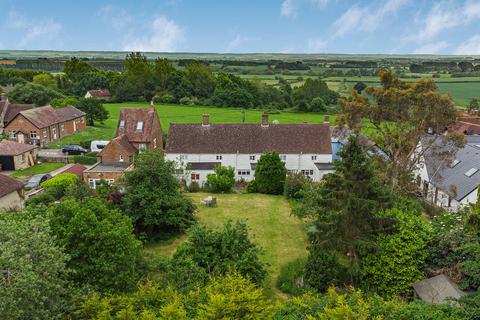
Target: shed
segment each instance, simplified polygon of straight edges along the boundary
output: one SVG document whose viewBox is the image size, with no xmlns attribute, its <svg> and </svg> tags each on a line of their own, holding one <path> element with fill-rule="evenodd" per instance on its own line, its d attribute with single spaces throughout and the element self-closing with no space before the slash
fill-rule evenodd
<svg viewBox="0 0 480 320">
<path fill-rule="evenodd" d="M 427 303 L 434 304 L 440 304 L 447 303 L 449 298 L 458 299 L 465 295 L 465 293 L 459 289 L 457 285 L 450 280 L 446 275 L 440 274 L 440 275 L 417 282 L 412 285 L 414 289 L 417 296 L 422 300 Z"/>
</svg>

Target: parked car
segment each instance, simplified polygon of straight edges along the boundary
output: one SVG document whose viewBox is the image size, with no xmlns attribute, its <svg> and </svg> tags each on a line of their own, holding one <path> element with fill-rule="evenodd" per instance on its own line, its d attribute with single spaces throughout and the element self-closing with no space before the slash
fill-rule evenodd
<svg viewBox="0 0 480 320">
<path fill-rule="evenodd" d="M 91 141 L 91 145 L 90 148 L 91 152 L 99 152 L 110 142 L 108 141 L 104 141 L 98 140 L 100 141 Z"/>
<path fill-rule="evenodd" d="M 52 178 L 53 177 L 49 174 L 47 173 L 45 174 L 37 174 L 31 177 L 30 179 L 24 186 L 25 189 L 31 189 L 38 188 L 41 184 L 42 183 Z"/>
<path fill-rule="evenodd" d="M 62 150 L 62 152 L 68 155 L 82 155 L 88 152 L 88 150 L 78 145 L 66 145 Z"/>
</svg>

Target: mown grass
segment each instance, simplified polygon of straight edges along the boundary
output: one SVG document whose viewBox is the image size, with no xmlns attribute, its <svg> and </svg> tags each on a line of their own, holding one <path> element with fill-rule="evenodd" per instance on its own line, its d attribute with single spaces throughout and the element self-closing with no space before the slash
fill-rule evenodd
<svg viewBox="0 0 480 320">
<path fill-rule="evenodd" d="M 214 208 L 206 208 L 200 205 L 201 200 L 210 194 L 204 193 L 188 194 L 198 206 L 198 223 L 215 229 L 229 220 L 244 220 L 248 226 L 251 239 L 264 249 L 264 255 L 260 258 L 267 264 L 268 276 L 266 287 L 271 294 L 280 294 L 275 285 L 282 266 L 301 257 L 307 256 L 307 240 L 304 223 L 290 214 L 290 208 L 287 201 L 281 196 L 275 196 L 256 194 L 216 194 L 218 206 Z M 149 254 L 156 254 L 168 256 L 174 253 L 177 246 L 186 240 L 187 235 L 183 235 L 168 241 L 163 241 L 148 245 L 146 249 Z"/>
<path fill-rule="evenodd" d="M 206 106 L 163 105 L 156 106 L 161 123 L 163 131 L 167 132 L 171 123 L 200 123 L 203 114 L 209 114 L 211 123 L 241 123 L 243 118 L 243 110 L 236 108 L 225 108 Z M 78 144 L 82 141 L 97 140 L 109 140 L 113 138 L 118 121 L 120 108 L 144 108 L 149 105 L 146 103 L 113 103 L 104 105 L 109 112 L 109 117 L 104 124 L 95 123 L 96 125 L 54 142 L 47 147 L 56 148 L 69 144 Z M 323 123 L 323 114 L 283 112 L 270 115 L 270 121 L 277 120 L 281 123 L 301 123 L 305 122 L 314 123 Z M 260 123 L 262 114 L 265 112 L 261 110 L 247 110 L 245 112 L 245 121 L 248 123 Z M 334 116 L 329 120 L 334 123 Z"/>
<path fill-rule="evenodd" d="M 41 164 L 37 164 L 31 167 L 21 170 L 19 170 L 13 173 L 12 174 L 13 177 L 21 178 L 24 180 L 26 180 L 32 176 L 36 174 L 50 173 L 50 172 L 60 168 L 65 165 L 64 163 L 56 162 L 46 162 Z"/>
</svg>

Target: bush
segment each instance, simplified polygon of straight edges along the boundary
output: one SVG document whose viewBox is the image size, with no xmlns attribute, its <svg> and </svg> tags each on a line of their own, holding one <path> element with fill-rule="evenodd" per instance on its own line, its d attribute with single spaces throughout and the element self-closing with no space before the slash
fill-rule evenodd
<svg viewBox="0 0 480 320">
<path fill-rule="evenodd" d="M 207 180 L 210 192 L 221 193 L 230 192 L 235 183 L 235 175 L 234 168 L 221 166 L 217 166 L 214 168 L 215 174 L 207 174 Z"/>
<path fill-rule="evenodd" d="M 200 191 L 200 187 L 198 182 L 194 181 L 192 181 L 188 187 L 188 191 L 194 193 Z"/>
<path fill-rule="evenodd" d="M 279 154 L 275 152 L 266 153 L 261 156 L 256 166 L 255 175 L 255 179 L 258 192 L 268 194 L 282 194 L 284 187 L 286 176 L 287 170 L 284 163 L 281 160 Z"/>
<path fill-rule="evenodd" d="M 96 157 L 95 157 L 76 155 L 77 156 L 73 156 L 73 162 L 76 163 L 87 165 L 92 165 L 96 163 L 97 161 Z"/>
<path fill-rule="evenodd" d="M 43 192 L 28 198 L 25 205 L 30 206 L 47 205 L 54 202 L 55 200 L 54 196 L 48 192 Z"/>
<path fill-rule="evenodd" d="M 344 268 L 339 262 L 335 253 L 333 252 L 326 251 L 322 248 L 314 246 L 309 249 L 310 251 L 305 268 L 305 283 L 310 287 L 322 292 L 326 291 L 330 286 L 343 284 L 342 278 L 345 273 Z"/>
<path fill-rule="evenodd" d="M 286 177 L 284 188 L 284 194 L 287 199 L 298 199 L 302 198 L 301 191 L 304 187 L 310 181 L 300 172 L 296 173 L 289 173 Z"/>
<path fill-rule="evenodd" d="M 55 199 L 59 199 L 63 197 L 66 193 L 70 191 L 77 182 L 79 178 L 75 174 L 67 173 L 62 173 L 42 183 L 41 186 L 48 194 L 52 195 Z"/>
<path fill-rule="evenodd" d="M 256 193 L 258 192 L 257 185 L 255 180 L 250 181 L 247 185 L 246 190 L 247 193 Z"/>
<path fill-rule="evenodd" d="M 304 269 L 307 261 L 306 258 L 299 258 L 288 263 L 281 268 L 280 273 L 277 279 L 276 285 L 278 289 L 285 293 L 297 296 L 303 294 L 305 286 L 304 281 Z"/>
</svg>

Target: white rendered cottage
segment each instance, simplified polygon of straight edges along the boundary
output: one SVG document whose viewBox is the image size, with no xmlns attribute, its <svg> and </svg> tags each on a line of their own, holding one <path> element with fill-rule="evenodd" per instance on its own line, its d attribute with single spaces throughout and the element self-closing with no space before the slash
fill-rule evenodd
<svg viewBox="0 0 480 320">
<path fill-rule="evenodd" d="M 235 179 L 249 181 L 254 179 L 256 163 L 264 152 L 277 151 L 290 172 L 300 172 L 317 182 L 326 174 L 333 171 L 330 128 L 328 124 L 269 124 L 266 113 L 262 118 L 262 124 L 210 124 L 208 115 L 203 115 L 203 123 L 193 124 L 171 124 L 168 135 L 165 150 L 165 159 L 176 161 L 179 172 L 189 185 L 193 180 L 202 185 L 206 182 L 207 175 L 213 173 L 215 165 L 229 166 L 235 168 Z"/>
</svg>

